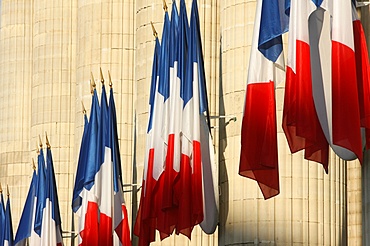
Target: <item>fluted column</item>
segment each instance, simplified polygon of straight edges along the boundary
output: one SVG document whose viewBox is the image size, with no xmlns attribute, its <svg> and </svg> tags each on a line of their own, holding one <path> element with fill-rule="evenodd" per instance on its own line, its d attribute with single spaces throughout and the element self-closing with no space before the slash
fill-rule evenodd
<svg viewBox="0 0 370 246">
<path fill-rule="evenodd" d="M 53 160 L 59 198 L 59 204 L 61 213 L 62 227 L 66 231 L 71 231 L 71 218 L 72 214 L 70 200 L 72 196 L 73 186 L 73 175 L 75 168 L 74 152 L 75 146 L 74 141 L 75 103 L 74 105 L 76 79 L 75 75 L 76 57 L 76 31 L 77 26 L 75 20 L 77 17 L 77 3 L 74 1 L 54 0 L 56 1 L 38 0 L 33 0 L 33 40 L 32 44 L 33 54 L 32 88 L 31 113 L 32 117 L 31 122 L 31 149 L 35 151 L 39 134 L 45 146 L 45 137 L 46 131 L 52 148 Z M 32 155 L 37 158 L 34 151 Z"/>
<path fill-rule="evenodd" d="M 23 208 L 25 198 L 32 176 L 32 162 L 30 153 L 30 140 L 31 102 L 32 56 L 32 17 L 33 13 L 32 8 L 32 1 L 22 0 L 18 1 L 4 0 L 1 3 L 0 55 L 0 133 L 0 182 L 5 192 L 8 183 L 11 196 L 11 202 L 14 228 L 16 226 Z M 6 191 L 3 196 L 6 200 Z"/>
<path fill-rule="evenodd" d="M 308 245 L 338 245 L 343 244 L 347 241 L 346 218 L 346 173 L 345 163 L 333 154 L 330 155 L 329 175 L 324 174 L 322 165 L 304 160 L 302 152 L 291 155 L 281 126 L 282 110 L 284 91 L 284 85 L 280 84 L 276 89 L 280 186 L 280 194 L 274 198 L 268 200 L 264 200 L 256 182 L 238 175 L 240 148 L 240 133 L 244 103 L 246 84 L 256 5 L 255 1 L 231 1 L 220 1 L 220 25 L 222 40 L 221 50 L 222 72 L 222 81 L 220 91 L 220 112 L 227 115 L 235 115 L 238 120 L 233 124 L 220 124 L 220 148 L 219 146 L 221 185 L 221 200 L 220 245 L 252 244 L 293 245 L 297 244 Z"/>
</svg>

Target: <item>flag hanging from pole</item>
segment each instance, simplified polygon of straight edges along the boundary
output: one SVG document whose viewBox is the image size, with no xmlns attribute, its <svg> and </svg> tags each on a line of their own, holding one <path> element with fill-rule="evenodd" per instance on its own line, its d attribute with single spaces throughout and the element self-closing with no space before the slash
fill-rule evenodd
<svg viewBox="0 0 370 246">
<path fill-rule="evenodd" d="M 127 210 L 123 194 L 122 185 L 122 174 L 120 153 L 118 141 L 117 122 L 116 110 L 115 106 L 113 89 L 110 81 L 110 83 L 109 112 L 108 118 L 109 122 L 109 146 L 111 150 L 112 157 L 111 157 L 113 168 L 112 178 L 113 182 L 113 228 L 114 232 L 113 235 L 113 239 L 114 245 L 131 246 L 130 231 L 128 223 L 129 222 L 128 217 Z"/>
<path fill-rule="evenodd" d="M 35 214 L 36 191 L 37 177 L 36 171 L 34 168 L 33 175 L 31 181 L 30 186 L 26 200 L 21 217 L 16 234 L 14 242 L 14 245 L 19 246 L 25 246 L 28 238 L 30 238 L 33 229 Z"/>
<path fill-rule="evenodd" d="M 61 246 L 63 245 L 62 234 L 61 221 L 58 197 L 55 176 L 51 148 L 47 139 L 47 143 L 46 164 L 47 164 L 46 171 L 46 187 L 43 189 L 46 189 L 46 198 L 41 230 L 41 245 L 54 245 Z"/>
<path fill-rule="evenodd" d="M 241 148 L 239 174 L 257 181 L 265 199 L 270 198 L 279 194 L 278 155 L 277 144 L 276 108 L 275 93 L 276 74 L 278 70 L 273 61 L 283 61 L 282 54 L 281 35 L 288 29 L 281 23 L 288 23 L 282 21 L 282 19 L 271 20 L 265 25 L 266 18 L 270 18 L 270 15 L 281 18 L 285 15 L 285 4 L 280 4 L 280 0 L 275 0 L 271 3 L 264 0 L 258 0 L 257 4 L 253 36 L 251 52 L 249 64 L 244 112 L 242 123 L 241 140 Z M 260 34 L 265 32 L 274 31 L 271 35 L 265 35 L 268 37 L 273 37 L 274 42 L 262 42 L 260 39 Z M 266 44 L 262 47 L 265 51 L 266 56 L 258 50 L 258 43 Z M 268 53 L 268 48 L 274 51 Z M 271 10 L 265 10 L 265 8 L 271 8 Z M 262 31 L 261 28 L 268 28 Z"/>
<path fill-rule="evenodd" d="M 300 1 L 292 1 L 290 11 L 290 30 L 288 44 L 288 53 L 285 90 L 283 117 L 283 127 L 291 152 L 294 153 L 303 149 L 305 150 L 304 157 L 306 159 L 318 162 L 322 164 L 326 172 L 328 172 L 328 166 L 329 146 L 321 127 L 316 111 L 313 96 L 313 91 L 310 52 L 309 27 L 308 22 L 310 15 L 316 10 L 316 6 L 311 0 L 304 0 Z"/>
<path fill-rule="evenodd" d="M 5 224 L 5 209 L 3 196 L 3 192 L 2 187 L 0 182 L 0 241 L 2 244 L 4 240 Z"/>
<path fill-rule="evenodd" d="M 6 246 L 13 246 L 14 244 L 13 232 L 12 221 L 11 211 L 10 202 L 9 187 L 8 190 L 8 197 L 5 212 L 5 222 L 4 226 L 5 226 L 4 234 L 4 238 L 3 245 Z"/>
</svg>

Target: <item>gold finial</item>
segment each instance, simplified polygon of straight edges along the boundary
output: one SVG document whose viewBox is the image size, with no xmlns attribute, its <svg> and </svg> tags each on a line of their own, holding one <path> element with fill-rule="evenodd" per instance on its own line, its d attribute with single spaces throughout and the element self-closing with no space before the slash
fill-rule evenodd
<svg viewBox="0 0 370 246">
<path fill-rule="evenodd" d="M 112 82 L 110 72 L 108 69 L 109 81 L 109 85 L 112 89 L 112 84 L 113 86 Z"/>
<path fill-rule="evenodd" d="M 39 156 L 40 152 L 39 147 L 37 141 L 36 142 L 36 152 Z"/>
<path fill-rule="evenodd" d="M 8 184 L 7 186 L 7 195 L 9 199 L 10 194 Z"/>
<path fill-rule="evenodd" d="M 3 191 L 2 186 L 0 181 L 0 192 L 2 195 Z"/>
<path fill-rule="evenodd" d="M 41 139 L 40 134 L 39 137 L 39 145 L 41 149 L 43 145 Z"/>
<path fill-rule="evenodd" d="M 104 79 L 101 67 L 100 68 L 100 73 L 101 83 L 104 84 Z"/>
<path fill-rule="evenodd" d="M 91 88 L 91 92 L 93 95 L 94 91 L 94 90 L 96 86 L 94 77 L 92 71 L 91 74 L 91 84 L 90 82 Z"/>
<path fill-rule="evenodd" d="M 168 8 L 165 0 L 163 0 L 163 7 L 164 11 L 166 11 L 167 13 Z"/>
<path fill-rule="evenodd" d="M 156 39 L 158 37 L 158 33 L 157 33 L 152 21 L 151 22 L 152 29 L 153 33 L 153 35 Z"/>
<path fill-rule="evenodd" d="M 33 170 L 36 170 L 36 166 L 33 158 L 32 159 Z"/>
<path fill-rule="evenodd" d="M 48 149 L 52 148 L 51 147 L 47 136 L 47 132 L 45 132 L 46 140 L 46 144 Z"/>
<path fill-rule="evenodd" d="M 82 111 L 84 115 L 86 114 L 86 110 L 84 106 L 83 101 L 81 101 L 82 107 Z"/>
</svg>

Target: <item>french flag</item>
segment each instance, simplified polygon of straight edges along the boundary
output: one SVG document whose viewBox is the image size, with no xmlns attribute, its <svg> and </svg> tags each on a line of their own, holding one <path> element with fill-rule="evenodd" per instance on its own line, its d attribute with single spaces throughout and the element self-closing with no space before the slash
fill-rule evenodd
<svg viewBox="0 0 370 246">
<path fill-rule="evenodd" d="M 153 193 L 155 179 L 152 178 L 154 157 L 154 125 L 156 122 L 155 108 L 156 94 L 158 81 L 160 56 L 161 49 L 158 37 L 155 32 L 155 44 L 153 60 L 149 102 L 149 116 L 147 133 L 145 158 L 140 203 L 134 229 L 135 235 L 139 237 L 139 245 L 142 246 L 148 245 L 155 240 L 155 219 L 153 213 L 154 194 Z"/>
<path fill-rule="evenodd" d="M 311 0 L 304 0 L 300 1 L 291 1 L 290 18 L 290 30 L 288 44 L 288 53 L 283 117 L 283 127 L 291 152 L 294 153 L 303 149 L 305 150 L 304 157 L 306 159 L 318 162 L 322 164 L 326 172 L 328 172 L 328 160 L 329 146 L 321 127 L 316 111 L 313 96 L 310 47 L 309 30 L 309 19 L 311 15 L 316 9 L 316 5 Z"/>
<path fill-rule="evenodd" d="M 44 209 L 46 205 L 46 191 L 45 187 L 47 187 L 46 184 L 46 169 L 44 155 L 42 147 L 42 144 L 40 144 L 40 148 L 38 151 L 38 168 L 36 188 L 35 214 L 34 225 L 33 230 L 31 233 L 30 244 L 33 245 L 41 245 L 41 239 L 42 221 L 43 217 Z"/>
<path fill-rule="evenodd" d="M 282 41 L 281 34 L 287 30 L 285 16 L 285 2 L 276 0 L 272 1 L 258 0 L 257 4 L 252 44 L 249 64 L 244 112 L 242 123 L 241 138 L 241 148 L 239 174 L 257 181 L 265 200 L 279 194 L 278 158 L 277 141 L 276 111 L 275 92 L 276 75 L 279 71 L 275 65 L 282 64 Z M 271 41 L 263 42 L 260 34 L 266 32 L 272 32 L 272 35 L 267 35 Z M 265 50 L 271 49 L 276 51 L 270 53 L 266 51 L 262 53 L 258 48 L 260 43 L 265 43 Z"/>
<path fill-rule="evenodd" d="M 72 209 L 75 214 L 80 208 L 82 204 L 82 198 L 81 194 L 83 190 L 84 186 L 84 178 L 86 166 L 87 145 L 88 138 L 87 135 L 88 124 L 88 120 L 85 109 L 83 109 L 84 117 L 84 128 L 81 142 L 79 156 L 76 174 L 74 187 L 72 201 Z"/>
<path fill-rule="evenodd" d="M 30 186 L 26 200 L 21 217 L 18 227 L 14 242 L 14 245 L 21 246 L 25 246 L 27 242 L 27 239 L 31 237 L 31 232 L 32 234 L 33 229 L 35 214 L 36 191 L 37 177 L 36 171 L 36 167 L 34 167 L 33 175 L 32 177 Z"/>
<path fill-rule="evenodd" d="M 168 129 L 164 132 L 168 132 L 167 148 L 165 164 L 165 169 L 161 177 L 163 198 L 161 202 L 161 209 L 165 212 L 165 216 L 158 220 L 158 228 L 161 232 L 161 238 L 169 236 L 173 231 L 177 223 L 177 219 L 178 203 L 175 197 L 174 183 L 180 170 L 180 159 L 181 155 L 180 142 L 181 120 L 182 102 L 180 95 L 180 82 L 177 78 L 178 55 L 177 51 L 178 43 L 178 27 L 179 17 L 175 0 L 172 5 L 169 40 L 167 52 L 169 61 L 168 65 L 169 67 L 169 98 L 167 99 L 169 108 L 168 109 Z"/>
<path fill-rule="evenodd" d="M 358 158 L 362 164 L 362 138 L 360 126 L 360 115 L 358 89 L 356 74 L 356 69 L 353 32 L 347 32 L 353 29 L 351 1 L 344 1 L 323 0 L 314 2 L 319 6 L 318 10 L 313 13 L 309 23 L 310 29 L 311 63 L 314 92 L 313 91 L 315 105 L 322 129 L 331 147 L 338 156 L 345 160 L 352 160 Z"/>
<path fill-rule="evenodd" d="M 83 173 L 83 188 L 79 195 L 81 198 L 81 205 L 78 206 L 77 211 L 79 218 L 79 234 L 78 241 L 79 245 L 98 245 L 99 235 L 98 227 L 99 223 L 98 192 L 98 181 L 96 181 L 96 175 L 100 167 L 97 162 L 98 148 L 100 142 L 98 133 L 100 113 L 99 103 L 95 86 L 94 85 L 90 116 L 86 132 L 86 147 L 82 148 L 87 153 L 81 156 L 85 159 L 80 163 L 84 165 L 82 169 Z M 95 85 L 95 83 L 92 79 L 92 84 Z"/>
<path fill-rule="evenodd" d="M 193 66 L 193 70 L 190 68 L 188 72 L 193 75 L 193 82 L 194 113 L 195 119 L 194 124 L 193 147 L 193 154 L 195 155 L 200 150 L 194 149 L 194 146 L 198 145 L 197 141 L 199 140 L 200 145 L 200 149 L 202 189 L 203 219 L 200 223 L 200 226 L 205 233 L 210 234 L 215 232 L 218 222 L 218 171 L 214 159 L 214 150 L 211 133 L 208 103 L 206 82 L 204 66 L 203 54 L 201 37 L 199 15 L 197 1 L 193 0 L 191 12 L 190 25 L 190 33 L 189 38 L 190 42 L 189 49 L 189 63 L 192 62 Z M 198 179 L 194 182 L 198 185 Z M 194 165 L 193 161 L 193 167 L 199 164 L 197 163 Z M 196 192 L 201 192 L 197 188 Z M 191 79 L 191 75 L 187 78 Z"/>
<path fill-rule="evenodd" d="M 46 189 L 46 198 L 42 221 L 41 232 L 41 245 L 49 245 L 47 246 L 55 245 L 59 246 L 63 245 L 62 234 L 61 221 L 60 214 L 58 197 L 56 183 L 51 150 L 49 145 L 47 142 L 47 148 L 46 161 L 47 165 L 46 172 L 46 187 L 43 188 Z"/>
<path fill-rule="evenodd" d="M 117 119 L 112 85 L 110 82 L 111 88 L 110 87 L 109 108 L 109 115 L 108 119 L 109 123 L 109 147 L 111 150 L 113 170 L 112 176 L 113 184 L 113 226 L 114 231 L 113 234 L 113 245 L 131 246 L 130 231 L 128 223 L 128 216 L 122 189 L 122 174 L 120 154 L 119 148 L 117 128 Z"/>
<path fill-rule="evenodd" d="M 100 184 L 98 186 L 99 208 L 100 213 L 99 216 L 99 245 L 112 245 L 113 243 L 112 215 L 113 193 L 113 182 L 112 175 L 113 173 L 112 156 L 109 140 L 109 136 L 108 107 L 105 87 L 103 81 L 102 90 L 100 104 L 100 115 L 99 134 L 99 138 L 101 142 L 100 147 L 98 150 L 98 163 L 101 165 L 95 177 L 99 179 L 96 184 Z"/>
<path fill-rule="evenodd" d="M 13 246 L 14 244 L 13 232 L 12 221 L 11 210 L 10 205 L 10 201 L 9 188 L 8 190 L 8 197 L 5 212 L 5 220 L 4 227 L 5 225 L 4 232 L 4 238 L 3 245 L 6 246 Z"/>
<path fill-rule="evenodd" d="M 356 65 L 356 71 L 358 91 L 359 104 L 360 114 L 360 125 L 364 132 L 362 135 L 366 146 L 366 150 L 370 148 L 370 66 L 366 41 L 366 39 L 362 25 L 357 13 L 355 6 L 355 1 L 352 1 L 352 13 L 353 25 L 354 45 Z"/>
</svg>

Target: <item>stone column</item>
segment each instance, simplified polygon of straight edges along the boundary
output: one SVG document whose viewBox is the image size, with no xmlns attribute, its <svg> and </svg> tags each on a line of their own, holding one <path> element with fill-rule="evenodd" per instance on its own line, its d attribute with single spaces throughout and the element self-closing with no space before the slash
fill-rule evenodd
<svg viewBox="0 0 370 246">
<path fill-rule="evenodd" d="M 31 150 L 33 150 L 32 156 L 37 157 L 35 153 L 36 143 L 40 135 L 45 148 L 45 138 L 46 132 L 50 142 L 52 152 L 59 199 L 59 204 L 61 213 L 62 227 L 65 230 L 70 231 L 72 226 L 71 223 L 72 213 L 70 200 L 72 196 L 74 182 L 73 175 L 75 168 L 74 150 L 75 150 L 74 136 L 75 132 L 75 105 L 74 103 L 76 83 L 75 71 L 76 63 L 76 45 L 77 23 L 74 21 L 77 17 L 77 3 L 73 1 L 54 0 L 56 1 L 36 0 L 33 3 L 33 37 L 32 41 L 33 57 L 32 83 L 31 88 L 32 95 L 31 104 Z M 45 149 L 43 154 L 47 155 Z M 63 242 L 68 243 L 68 239 Z"/>
<path fill-rule="evenodd" d="M 231 1 L 220 1 L 220 25 L 222 41 L 221 59 L 222 63 L 222 82 L 220 86 L 220 114 L 235 115 L 238 120 L 232 124 L 220 124 L 220 144 L 219 149 L 221 184 L 221 213 L 219 245 L 255 244 L 268 245 L 293 245 L 297 244 L 308 245 L 334 245 L 343 244 L 347 241 L 346 200 L 346 164 L 333 154 L 330 155 L 329 175 L 325 175 L 322 165 L 304 160 L 302 152 L 291 155 L 281 126 L 282 110 L 284 91 L 284 84 L 279 84 L 276 90 L 280 184 L 280 194 L 274 198 L 268 200 L 264 200 L 256 182 L 238 175 L 240 148 L 240 133 L 244 103 L 246 84 L 256 5 L 255 1 Z"/>
<path fill-rule="evenodd" d="M 22 1 L 2 0 L 1 5 L 0 53 L 0 84 L 1 84 L 0 97 L 0 181 L 4 190 L 4 197 L 6 200 L 6 185 L 9 184 L 13 221 L 13 225 L 15 229 L 21 214 L 32 176 L 32 161 L 30 151 L 35 145 L 30 143 L 31 101 L 32 61 L 32 32 L 33 28 L 32 21 L 33 12 L 32 5 L 32 1 L 20 0 Z"/>
</svg>

